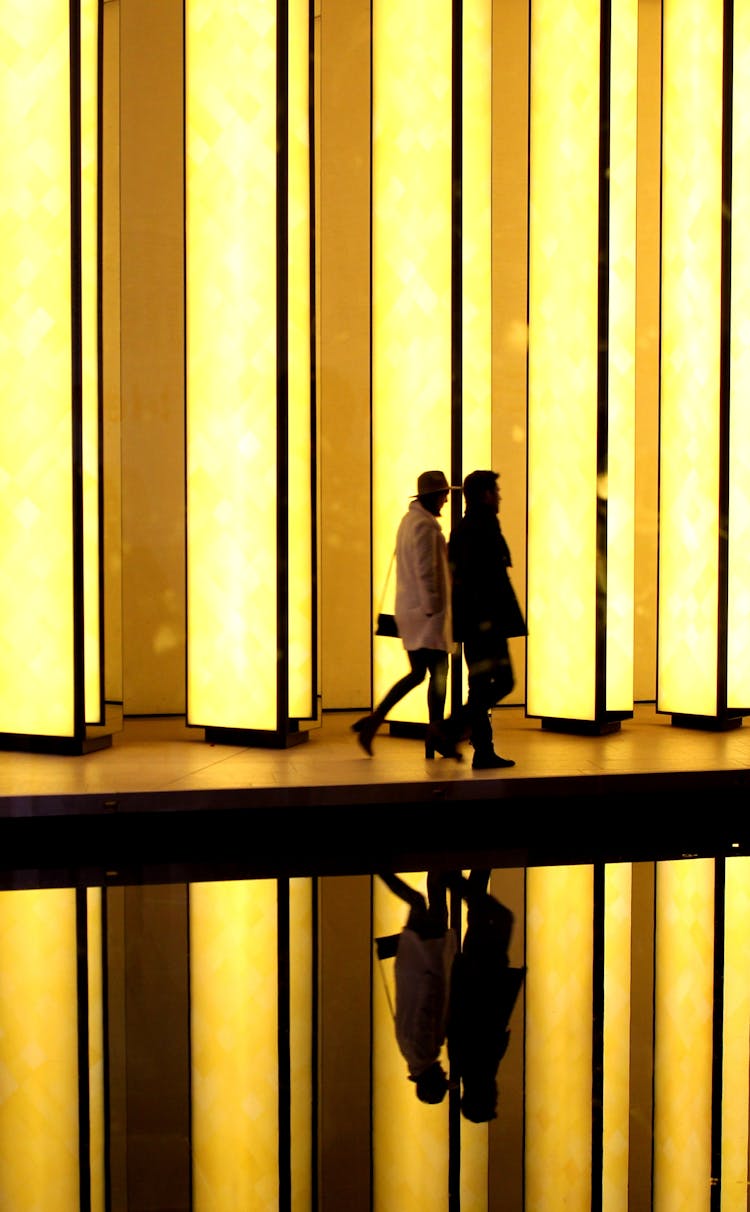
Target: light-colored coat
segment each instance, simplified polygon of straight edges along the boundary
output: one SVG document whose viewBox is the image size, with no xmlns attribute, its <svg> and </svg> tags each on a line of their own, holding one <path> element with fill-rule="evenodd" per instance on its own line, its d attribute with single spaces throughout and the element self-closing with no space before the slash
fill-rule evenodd
<svg viewBox="0 0 750 1212">
<path fill-rule="evenodd" d="M 400 523 L 396 540 L 396 592 L 395 613 L 404 648 L 408 651 L 427 648 L 450 652 L 454 650 L 451 614 L 451 585 L 446 542 L 438 520 L 415 498 Z"/>
</svg>

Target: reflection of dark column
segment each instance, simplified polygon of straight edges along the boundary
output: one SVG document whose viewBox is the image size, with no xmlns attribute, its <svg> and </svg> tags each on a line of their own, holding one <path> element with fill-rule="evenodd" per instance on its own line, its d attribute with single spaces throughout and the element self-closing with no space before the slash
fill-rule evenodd
<svg viewBox="0 0 750 1212">
<path fill-rule="evenodd" d="M 79 1092 L 78 1102 L 79 1138 L 78 1144 L 79 1158 L 79 1212 L 90 1212 L 91 1204 L 90 1113 L 89 1013 L 88 988 L 88 941 L 87 918 L 87 892 L 84 888 L 76 890 L 76 921 L 77 955 L 76 969 L 77 991 L 78 1078 Z"/>
<path fill-rule="evenodd" d="M 449 1089 L 449 1168 L 448 1176 L 449 1192 L 448 1212 L 460 1212 L 461 1203 L 460 1192 L 461 1162 L 461 1115 L 460 1108 L 461 1094 L 457 1062 L 454 1056 L 450 1056 Z M 462 935 L 462 899 L 459 891 L 451 889 L 450 898 L 450 926 L 460 941 Z"/>
<path fill-rule="evenodd" d="M 605 875 L 605 863 L 599 862 L 594 865 L 593 910 L 594 915 L 593 929 L 592 1018 L 593 1025 L 592 1046 L 592 1108 L 591 1173 L 592 1177 L 591 1194 L 591 1212 L 600 1212 L 602 1206 L 603 1150 L 604 1044 L 604 1025 Z"/>
<path fill-rule="evenodd" d="M 722 1201 L 722 1117 L 723 1071 L 724 987 L 723 981 L 725 952 L 725 858 L 715 859 L 714 892 L 714 934 L 713 1021 L 712 1092 L 711 1163 L 711 1190 L 710 1204 L 711 1212 L 719 1212 Z"/>
</svg>

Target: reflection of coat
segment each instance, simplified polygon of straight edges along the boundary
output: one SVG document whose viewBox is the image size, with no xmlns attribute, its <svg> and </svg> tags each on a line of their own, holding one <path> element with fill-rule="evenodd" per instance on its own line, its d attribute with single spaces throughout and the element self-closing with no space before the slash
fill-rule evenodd
<svg viewBox="0 0 750 1212">
<path fill-rule="evenodd" d="M 493 508 L 485 505 L 470 506 L 451 534 L 449 546 L 450 565 L 453 579 L 453 622 L 455 639 L 461 641 L 491 634 L 504 638 L 526 635 L 526 626 L 508 574 L 512 559 Z"/>
<path fill-rule="evenodd" d="M 446 1034 L 449 1004 L 450 976 L 457 945 L 454 930 L 448 929 L 440 937 L 424 938 L 407 926 L 401 933 L 396 954 L 395 971 L 396 993 L 395 1022 L 397 1042 L 407 1063 L 410 1077 L 416 1078 L 438 1060 Z"/>
<path fill-rule="evenodd" d="M 420 648 L 427 648 L 452 651 L 452 633 L 449 571 L 446 542 L 438 521 L 416 498 L 411 503 L 399 526 L 396 542 L 396 594 L 395 613 L 404 648 L 410 651 Z"/>
</svg>

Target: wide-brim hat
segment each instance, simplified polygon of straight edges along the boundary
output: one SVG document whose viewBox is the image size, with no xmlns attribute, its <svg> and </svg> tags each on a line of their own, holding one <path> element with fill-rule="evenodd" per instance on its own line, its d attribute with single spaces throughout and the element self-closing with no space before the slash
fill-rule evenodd
<svg viewBox="0 0 750 1212">
<path fill-rule="evenodd" d="M 419 475 L 417 483 L 417 492 L 414 496 L 418 496 L 454 490 L 460 490 L 461 486 L 450 485 L 444 473 L 439 470 L 431 470 L 423 472 Z"/>
</svg>

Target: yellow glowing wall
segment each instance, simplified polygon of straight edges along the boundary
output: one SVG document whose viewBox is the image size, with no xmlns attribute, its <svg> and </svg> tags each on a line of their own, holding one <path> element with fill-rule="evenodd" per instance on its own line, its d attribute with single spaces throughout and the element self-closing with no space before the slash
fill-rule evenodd
<svg viewBox="0 0 750 1212">
<path fill-rule="evenodd" d="M 0 600 L 0 732 L 71 736 L 74 732 L 72 385 L 70 135 L 70 85 L 69 5 L 66 0 L 43 0 L 34 6 L 0 3 L 0 160 L 6 167 L 0 178 L 0 504 L 0 579 L 4 587 Z"/>
<path fill-rule="evenodd" d="M 719 503 L 719 443 L 721 288 L 723 3 L 719 0 L 665 0 L 663 11 L 663 41 L 660 472 L 657 707 L 663 711 L 712 716 L 717 710 Z"/>
<path fill-rule="evenodd" d="M 0 1207 L 17 1212 L 79 1212 L 78 1045 L 75 890 L 0 891 L 0 961 L 4 978 L 0 983 L 0 1068 L 4 1076 L 0 1098 Z"/>
<path fill-rule="evenodd" d="M 552 0 L 535 0 L 531 7 L 528 460 L 528 624 L 527 704 L 530 715 L 588 720 L 596 718 L 597 511 L 599 498 L 607 507 L 608 543 L 600 557 L 606 578 L 606 710 L 630 711 L 633 691 L 633 546 L 635 271 L 635 155 L 637 75 L 637 6 L 634 0 L 612 3 L 610 118 L 608 376 L 607 401 L 598 400 L 599 225 L 600 201 L 600 71 L 601 8 L 599 0 L 579 0 L 563 6 Z M 608 408 L 607 474 L 596 478 L 600 402 Z"/>
<path fill-rule="evenodd" d="M 308 66 L 308 7 L 300 0 L 289 5 L 289 167 L 288 227 L 279 247 L 289 246 L 288 342 L 289 448 L 280 452 L 277 422 L 285 376 L 277 358 L 277 296 L 286 265 L 277 264 L 277 10 L 271 0 L 248 0 L 229 11 L 201 0 L 186 5 L 186 163 L 188 646 L 188 711 L 191 722 L 220 727 L 274 731 L 278 724 L 277 670 L 280 646 L 278 564 L 282 547 L 277 525 L 279 502 L 277 458 L 287 459 L 290 493 L 280 525 L 288 525 L 290 714 L 312 714 L 310 326 L 310 172 Z"/>
<path fill-rule="evenodd" d="M 591 1206 L 591 1140 L 592 1036 L 593 868 L 572 866 L 560 868 L 533 868 L 528 871 L 526 919 L 527 927 L 526 1028 L 525 1192 L 528 1208 L 552 1208 L 559 1204 L 561 1175 L 564 1175 L 566 1207 L 571 1212 L 588 1212 Z"/>
<path fill-rule="evenodd" d="M 708 1208 L 710 1193 L 711 1165 L 711 1106 L 713 983 L 714 871 L 713 860 L 683 860 L 658 863 L 656 893 L 656 957 L 653 1163 L 654 1167 L 653 1210 L 659 1212 L 677 1207 Z"/>
</svg>

